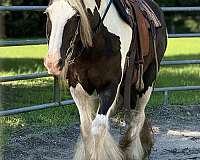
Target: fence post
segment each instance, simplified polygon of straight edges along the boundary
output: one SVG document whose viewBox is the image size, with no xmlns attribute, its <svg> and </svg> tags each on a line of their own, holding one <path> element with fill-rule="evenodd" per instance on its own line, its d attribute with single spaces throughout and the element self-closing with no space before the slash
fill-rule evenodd
<svg viewBox="0 0 200 160">
<path fill-rule="evenodd" d="M 168 105 L 168 91 L 164 91 L 164 102 L 163 103 L 164 107 L 167 107 Z"/>
<path fill-rule="evenodd" d="M 53 94 L 53 98 L 54 102 L 56 102 L 60 103 L 61 101 L 61 96 L 59 82 L 58 77 L 54 76 L 54 81 Z"/>
</svg>

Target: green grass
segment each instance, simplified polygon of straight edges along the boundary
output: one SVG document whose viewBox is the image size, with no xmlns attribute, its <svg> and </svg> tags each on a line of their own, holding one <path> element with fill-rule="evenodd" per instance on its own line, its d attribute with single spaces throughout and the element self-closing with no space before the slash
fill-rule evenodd
<svg viewBox="0 0 200 160">
<path fill-rule="evenodd" d="M 168 43 L 167 51 L 165 55 L 164 60 L 187 60 L 196 59 L 200 59 L 200 38 L 183 38 L 175 39 L 177 38 L 173 38 L 169 40 Z"/>
<path fill-rule="evenodd" d="M 0 47 L 0 58 L 22 58 L 33 59 L 31 58 L 38 59 L 42 59 L 43 57 L 47 52 L 47 46 L 45 45 L 30 45 L 32 46 L 26 45 L 28 46 L 18 46 L 4 47 Z"/>
<path fill-rule="evenodd" d="M 42 78 L 42 79 L 19 81 L 0 84 L 1 98 L 0 110 L 15 108 L 51 102 L 53 95 L 52 96 L 53 87 L 52 89 L 53 82 L 52 78 Z M 52 127 L 62 126 L 78 119 L 78 115 L 76 107 L 72 106 L 68 106 L 22 114 L 1 118 L 0 119 L 0 140 L 4 141 L 6 142 L 12 132 L 21 128 L 27 127 L 31 125 L 36 125 Z M 36 45 L 34 46 L 3 47 L 0 47 L 0 76 L 23 74 L 45 71 L 43 64 L 43 58 L 47 52 L 47 45 Z M 200 85 L 200 65 L 183 65 L 179 66 L 162 66 L 157 80 L 156 87 L 180 86 L 195 85 Z M 187 39 L 184 38 L 180 39 L 170 39 L 164 60 L 177 60 L 196 59 L 200 59 L 200 38 L 195 38 Z M 184 91 L 182 92 L 177 92 L 171 93 L 169 99 L 171 104 L 178 104 L 182 105 L 193 104 L 200 104 L 200 91 Z M 157 93 L 150 98 L 149 106 L 155 106 L 162 105 L 163 101 L 163 94 Z M 62 97 L 63 99 L 70 98 L 69 91 Z"/>
<path fill-rule="evenodd" d="M 197 65 L 186 65 L 162 66 L 156 83 L 156 87 L 166 87 L 173 86 L 171 87 L 180 86 L 185 86 L 200 85 L 200 66 L 199 64 Z M 168 43 L 168 47 L 166 52 L 165 55 L 164 60 L 185 60 L 200 59 L 200 38 L 182 38 L 178 39 L 170 39 Z M 169 100 L 170 104 L 186 105 L 193 104 L 200 104 L 200 91 L 180 91 L 178 92 L 174 92 L 169 94 Z M 163 94 L 161 93 L 155 93 L 151 98 L 149 105 L 152 106 L 162 105 L 163 103 Z"/>
<path fill-rule="evenodd" d="M 0 110 L 5 110 L 13 108 L 17 108 L 27 106 L 48 103 L 53 101 L 53 78 L 49 78 L 35 79 L 33 80 L 17 81 L 6 83 L 0 83 L 0 94 L 1 99 Z M 5 144 L 12 133 L 19 129 L 28 127 L 32 125 L 36 125 L 48 127 L 57 127 L 67 125 L 73 121 L 77 121 L 78 113 L 75 106 L 71 104 L 71 106 L 60 107 L 52 109 L 49 109 L 27 113 L 1 118 L 0 119 L 0 145 L 1 143 Z M 6 47 L 0 47 L 0 76 L 6 76 L 11 75 L 24 74 L 36 72 L 46 71 L 43 65 L 43 57 L 47 54 L 47 49 L 46 45 L 35 45 L 33 46 L 28 46 Z M 66 94 L 62 94 L 62 99 L 72 98 L 67 90 Z"/>
</svg>

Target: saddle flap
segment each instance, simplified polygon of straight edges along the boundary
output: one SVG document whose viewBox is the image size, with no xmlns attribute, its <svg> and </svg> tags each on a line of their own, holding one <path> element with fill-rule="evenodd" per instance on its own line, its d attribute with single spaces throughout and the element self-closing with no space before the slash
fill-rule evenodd
<svg viewBox="0 0 200 160">
<path fill-rule="evenodd" d="M 149 23 L 140 10 L 137 5 L 134 5 L 134 9 L 137 22 L 138 33 L 139 37 L 141 56 L 144 57 L 142 56 L 147 56 L 149 53 L 149 31 L 150 25 Z"/>
</svg>

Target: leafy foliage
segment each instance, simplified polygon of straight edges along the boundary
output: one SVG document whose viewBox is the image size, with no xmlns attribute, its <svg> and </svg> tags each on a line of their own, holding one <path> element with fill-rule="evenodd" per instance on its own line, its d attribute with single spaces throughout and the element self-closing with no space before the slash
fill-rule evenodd
<svg viewBox="0 0 200 160">
<path fill-rule="evenodd" d="M 5 16 L 6 22 L 5 21 L 6 29 L 6 34 L 7 38 L 20 38 L 41 37 L 45 37 L 46 17 L 40 12 L 30 12 L 24 11 L 26 12 L 7 12 Z M 171 13 L 167 12 L 169 13 L 165 13 L 165 15 L 169 33 L 181 33 L 196 32 L 200 32 L 200 15 L 198 12 L 180 13 L 181 12 L 176 13 L 176 12 Z M 194 0 L 190 1 L 186 0 L 172 0 L 168 1 L 164 0 L 156 0 L 156 1 L 159 5 L 163 7 L 166 6 L 199 6 L 200 2 L 200 0 Z M 45 0 L 29 1 L 25 0 L 1 0 L 0 5 L 47 5 L 49 1 Z"/>
</svg>

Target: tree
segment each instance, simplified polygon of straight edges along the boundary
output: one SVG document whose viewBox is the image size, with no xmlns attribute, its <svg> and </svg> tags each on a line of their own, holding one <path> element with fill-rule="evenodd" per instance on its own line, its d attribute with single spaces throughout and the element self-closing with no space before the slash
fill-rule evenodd
<svg viewBox="0 0 200 160">
<path fill-rule="evenodd" d="M 6 38 L 5 27 L 5 18 L 4 14 L 1 14 L 0 12 L 0 39 L 2 39 Z"/>
<path fill-rule="evenodd" d="M 1 12 L 0 13 L 0 37 L 1 39 L 6 38 L 6 34 L 5 19 L 5 13 Z M 4 5 L 2 6 L 6 5 L 10 5 L 10 0 L 1 0 L 0 3 L 0 5 Z"/>
<path fill-rule="evenodd" d="M 4 38 L 6 36 L 9 38 L 16 38 L 45 37 L 45 25 L 46 19 L 45 15 L 42 14 L 42 12 L 34 12 L 24 11 L 22 12 L 6 12 L 0 13 L 0 38 Z M 175 12 L 171 13 L 167 12 L 165 13 L 165 17 L 167 24 L 169 33 L 198 32 L 200 32 L 200 16 L 199 12 L 191 13 Z M 190 1 L 186 0 L 168 0 L 170 1 L 162 0 L 154 0 L 161 6 L 195 6 L 199 6 L 200 4 L 200 0 L 194 0 Z M 32 1 L 26 0 L 0 0 L 0 5 L 47 5 L 49 0 L 36 0 Z"/>
</svg>

